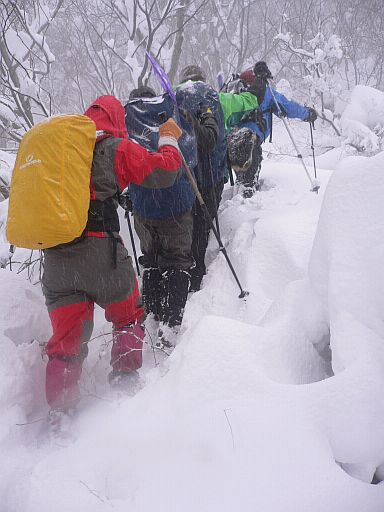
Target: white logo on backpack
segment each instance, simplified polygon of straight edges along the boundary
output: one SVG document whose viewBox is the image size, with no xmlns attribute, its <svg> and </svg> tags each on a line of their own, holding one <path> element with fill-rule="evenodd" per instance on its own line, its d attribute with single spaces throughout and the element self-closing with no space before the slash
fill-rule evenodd
<svg viewBox="0 0 384 512">
<path fill-rule="evenodd" d="M 35 164 L 40 164 L 42 160 L 38 159 L 34 159 L 34 158 L 33 154 L 29 154 L 26 158 L 26 162 L 22 165 L 20 166 L 20 170 L 23 170 L 28 167 Z"/>
</svg>

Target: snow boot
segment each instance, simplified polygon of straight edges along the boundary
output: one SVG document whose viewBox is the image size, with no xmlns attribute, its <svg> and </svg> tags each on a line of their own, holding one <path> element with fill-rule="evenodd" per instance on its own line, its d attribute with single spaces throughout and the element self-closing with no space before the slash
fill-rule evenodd
<svg viewBox="0 0 384 512">
<path fill-rule="evenodd" d="M 256 190 L 256 188 L 254 187 L 244 187 L 242 194 L 243 198 L 247 199 L 251 198 L 254 194 Z"/>
<path fill-rule="evenodd" d="M 142 299 L 146 314 L 148 315 L 152 313 L 154 315 L 154 319 L 158 320 L 160 316 L 161 310 L 162 282 L 162 277 L 161 273 L 159 269 L 154 267 L 149 268 L 144 268 L 143 272 L 142 281 Z"/>
<path fill-rule="evenodd" d="M 123 374 L 135 371 L 142 366 L 142 352 L 144 333 L 142 326 L 139 324 L 134 324 L 118 329 L 113 329 L 113 345 L 111 351 L 111 365 L 113 369 L 113 375 Z"/>
<path fill-rule="evenodd" d="M 201 285 L 203 277 L 203 276 L 196 273 L 192 271 L 191 274 L 190 283 L 189 292 L 193 293 L 198 291 L 201 289 Z"/>
<path fill-rule="evenodd" d="M 175 347 L 180 328 L 180 325 L 178 325 L 171 327 L 168 325 L 160 322 L 157 334 L 157 339 L 156 346 L 161 349 L 166 348 L 171 349 Z"/>
<path fill-rule="evenodd" d="M 162 310 L 161 321 L 159 326 L 158 337 L 162 344 L 166 346 L 174 346 L 176 337 L 181 324 L 190 285 L 190 274 L 188 270 L 172 269 L 163 273 L 164 290 L 164 294 L 162 298 Z"/>
<path fill-rule="evenodd" d="M 52 439 L 57 439 L 61 442 L 70 441 L 74 441 L 75 437 L 74 433 L 72 429 L 72 423 L 76 413 L 76 410 L 73 408 L 69 408 L 64 410 L 56 409 L 51 409 L 49 412 L 47 420 L 48 420 L 49 432 Z"/>
<path fill-rule="evenodd" d="M 144 387 L 144 383 L 142 379 L 137 371 L 123 372 L 113 370 L 108 376 L 109 380 L 110 386 L 119 392 L 126 396 L 133 396 L 140 390 Z"/>
<path fill-rule="evenodd" d="M 83 359 L 79 357 L 53 357 L 48 360 L 46 371 L 46 381 L 45 385 L 47 402 L 52 409 L 63 411 L 70 409 L 76 406 L 80 399 L 79 381 L 82 370 L 82 363 Z"/>
<path fill-rule="evenodd" d="M 253 131 L 246 127 L 240 128 L 234 127 L 227 137 L 229 159 L 232 167 L 238 176 L 248 170 L 252 163 L 253 157 L 253 150 L 257 140 L 257 136 Z"/>
</svg>

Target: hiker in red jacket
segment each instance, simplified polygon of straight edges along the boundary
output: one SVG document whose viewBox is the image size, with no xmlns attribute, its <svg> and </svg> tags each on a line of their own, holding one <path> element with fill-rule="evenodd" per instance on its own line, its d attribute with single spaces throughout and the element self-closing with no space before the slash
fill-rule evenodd
<svg viewBox="0 0 384 512">
<path fill-rule="evenodd" d="M 144 333 L 141 323 L 143 313 L 137 283 L 130 258 L 118 233 L 120 229 L 117 208 L 117 195 L 131 182 L 150 188 L 168 187 L 173 184 L 181 165 L 177 141 L 182 131 L 172 119 L 161 125 L 158 152 L 150 153 L 140 145 L 128 139 L 125 123 L 125 112 L 119 101 L 112 96 L 101 96 L 84 113 L 96 123 L 97 140 L 94 152 L 91 177 L 91 197 L 87 224 L 82 236 L 68 244 L 64 244 L 45 250 L 45 264 L 43 280 L 43 289 L 54 333 L 45 348 L 49 359 L 46 370 L 46 399 L 53 410 L 66 410 L 77 404 L 80 397 L 79 384 L 83 361 L 88 351 L 87 344 L 92 334 L 94 302 L 105 309 L 105 318 L 113 324 L 113 343 L 111 353 L 111 379 L 118 379 L 124 376 L 135 377 L 142 364 L 142 349 Z"/>
</svg>

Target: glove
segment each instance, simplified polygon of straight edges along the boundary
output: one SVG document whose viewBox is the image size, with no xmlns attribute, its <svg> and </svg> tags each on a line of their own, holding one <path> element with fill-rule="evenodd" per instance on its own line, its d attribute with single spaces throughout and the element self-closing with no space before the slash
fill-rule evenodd
<svg viewBox="0 0 384 512">
<path fill-rule="evenodd" d="M 133 212 L 133 206 L 128 190 L 127 190 L 118 196 L 118 201 L 120 206 L 127 212 Z"/>
<path fill-rule="evenodd" d="M 264 61 L 260 61 L 255 64 L 253 71 L 256 76 L 262 77 L 266 79 L 273 79 L 273 77 L 267 65 Z"/>
<path fill-rule="evenodd" d="M 316 110 L 310 107 L 308 107 L 308 116 L 305 120 L 306 122 L 313 123 L 315 122 L 318 116 Z"/>
<path fill-rule="evenodd" d="M 160 138 L 172 138 L 176 140 L 177 141 L 180 137 L 182 135 L 182 131 L 175 121 L 171 118 L 170 117 L 167 121 L 159 126 L 159 132 Z"/>
</svg>

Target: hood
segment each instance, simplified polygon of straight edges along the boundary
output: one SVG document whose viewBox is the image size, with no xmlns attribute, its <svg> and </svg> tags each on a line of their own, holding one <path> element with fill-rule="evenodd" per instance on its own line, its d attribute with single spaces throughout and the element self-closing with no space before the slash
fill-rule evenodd
<svg viewBox="0 0 384 512">
<path fill-rule="evenodd" d="M 125 123 L 125 112 L 123 107 L 119 101 L 113 96 L 104 95 L 96 99 L 85 112 L 84 114 L 90 118 L 95 122 L 97 130 L 103 131 L 115 137 L 123 138 L 127 138 L 128 134 Z"/>
</svg>

